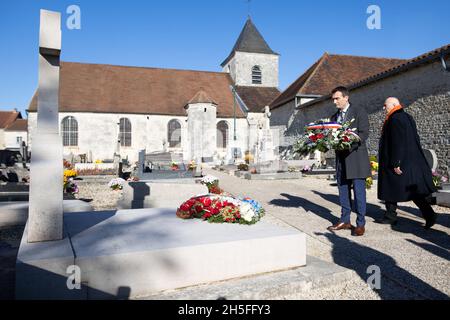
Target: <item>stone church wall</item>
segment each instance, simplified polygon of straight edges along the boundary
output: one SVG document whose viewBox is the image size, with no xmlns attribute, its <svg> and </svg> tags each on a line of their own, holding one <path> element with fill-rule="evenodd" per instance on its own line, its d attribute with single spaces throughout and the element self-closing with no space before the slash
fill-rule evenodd
<svg viewBox="0 0 450 320">
<path fill-rule="evenodd" d="M 250 53 L 244 52 L 235 52 L 234 57 L 224 66 L 223 71 L 230 73 L 236 85 L 241 86 L 278 87 L 279 83 L 278 75 L 279 73 L 279 56 L 271 54 Z M 252 69 L 256 64 L 261 68 L 262 76 L 262 84 L 252 84 Z M 228 70 L 228 66 L 230 66 L 230 70 Z"/>
<path fill-rule="evenodd" d="M 398 97 L 405 108 L 415 119 L 421 139 L 421 143 L 424 148 L 435 150 L 439 159 L 438 170 L 445 174 L 450 168 L 450 73 L 443 69 L 440 61 L 436 61 L 369 84 L 351 91 L 349 100 L 356 106 L 365 108 L 369 114 L 370 134 L 367 143 L 370 154 L 376 155 L 378 150 L 378 142 L 385 115 L 382 109 L 385 99 L 390 96 Z M 330 117 L 336 110 L 330 99 L 300 108 L 286 133 L 290 138 L 302 132 L 306 124 L 317 119 Z"/>
<path fill-rule="evenodd" d="M 180 116 L 158 115 L 123 114 L 105 113 L 68 113 L 60 112 L 59 117 L 60 124 L 64 117 L 69 116 L 74 116 L 78 123 L 78 146 L 74 147 L 64 147 L 64 154 L 74 153 L 74 155 L 83 154 L 92 154 L 92 161 L 108 159 L 112 159 L 115 151 L 119 130 L 118 124 L 121 117 L 125 117 L 130 120 L 132 127 L 132 147 L 120 147 L 120 153 L 122 158 L 128 158 L 130 162 L 138 161 L 138 151 L 145 148 L 147 152 L 162 151 L 164 147 L 164 141 L 168 147 L 167 141 L 168 133 L 167 125 L 170 120 L 176 119 L 181 123 L 182 148 L 167 148 L 168 151 L 184 153 L 187 157 L 188 153 L 187 128 L 187 117 Z M 245 150 L 247 143 L 247 119 L 238 118 L 237 121 L 237 143 Z M 28 118 L 28 144 L 32 152 L 32 141 L 33 133 L 36 127 L 36 112 L 30 112 Z M 227 118 L 217 118 L 217 122 L 224 120 L 228 123 L 229 142 L 233 139 L 233 119 Z M 225 150 L 216 150 L 219 152 L 226 153 Z M 192 160 L 185 158 L 186 161 Z"/>
</svg>

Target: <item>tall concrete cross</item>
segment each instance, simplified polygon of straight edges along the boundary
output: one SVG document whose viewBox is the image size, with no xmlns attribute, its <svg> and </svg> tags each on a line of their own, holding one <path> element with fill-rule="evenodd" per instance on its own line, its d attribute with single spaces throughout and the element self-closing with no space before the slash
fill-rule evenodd
<svg viewBox="0 0 450 320">
<path fill-rule="evenodd" d="M 61 20 L 60 13 L 40 9 L 39 60 L 38 105 L 37 114 L 37 126 L 31 138 L 32 144 L 30 167 L 29 219 L 28 224 L 28 242 L 34 242 L 58 240 L 63 239 L 63 157 L 62 142 L 59 132 L 58 108 L 59 104 L 59 85 L 61 38 Z"/>
</svg>

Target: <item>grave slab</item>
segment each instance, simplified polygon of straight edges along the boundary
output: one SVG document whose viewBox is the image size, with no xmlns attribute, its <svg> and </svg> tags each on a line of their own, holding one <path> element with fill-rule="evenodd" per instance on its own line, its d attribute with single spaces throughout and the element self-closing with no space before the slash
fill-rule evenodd
<svg viewBox="0 0 450 320">
<path fill-rule="evenodd" d="M 0 202 L 0 227 L 8 226 L 21 225 L 25 225 L 27 221 L 28 217 L 29 203 L 28 201 L 10 201 L 6 202 Z M 92 205 L 80 200 L 63 200 L 63 212 L 78 212 L 93 211 Z"/>
<path fill-rule="evenodd" d="M 27 223 L 25 227 L 17 257 L 16 264 L 15 292 L 16 298 L 20 300 L 27 299 L 86 299 L 86 292 L 85 288 L 80 290 L 68 290 L 67 283 L 68 275 L 66 272 L 68 267 L 75 264 L 75 258 L 69 238 L 65 231 L 63 240 L 39 242 L 28 242 L 28 236 L 29 224 Z"/>
<path fill-rule="evenodd" d="M 194 196 L 205 194 L 208 194 L 208 189 L 204 184 L 196 183 L 194 179 L 168 179 L 166 180 L 144 181 L 126 183 L 123 188 L 123 192 L 122 196 L 118 201 L 117 205 L 119 209 L 161 208 L 168 207 L 178 207 L 185 201 Z"/>
<path fill-rule="evenodd" d="M 159 208 L 101 212 L 91 212 L 64 214 L 66 236 L 63 240 L 30 244 L 23 240 L 18 254 L 18 264 L 25 263 L 37 269 L 30 273 L 24 268 L 18 268 L 18 276 L 21 280 L 18 298 L 33 298 L 48 297 L 47 291 L 67 299 L 67 292 L 55 290 L 55 285 L 62 285 L 57 280 L 65 273 L 68 263 L 72 263 L 80 267 L 82 287 L 77 298 L 83 297 L 93 299 L 131 298 L 139 296 L 155 294 L 164 290 L 175 289 L 303 266 L 306 264 L 306 242 L 305 235 L 294 228 L 275 226 L 263 220 L 254 225 L 212 224 L 196 219 L 183 220 L 175 217 L 175 208 L 157 209 Z M 32 281 L 40 274 L 39 282 Z"/>
<path fill-rule="evenodd" d="M 436 197 L 436 204 L 441 206 L 450 207 L 450 191 L 444 190 L 442 190 L 435 193 Z"/>
</svg>

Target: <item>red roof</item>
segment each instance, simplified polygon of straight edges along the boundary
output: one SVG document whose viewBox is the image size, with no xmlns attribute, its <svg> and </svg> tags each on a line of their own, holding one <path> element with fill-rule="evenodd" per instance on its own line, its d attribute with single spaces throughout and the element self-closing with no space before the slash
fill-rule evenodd
<svg viewBox="0 0 450 320">
<path fill-rule="evenodd" d="M 17 111 L 0 111 L 0 129 L 4 129 L 8 127 L 10 125 L 17 119 L 19 118 L 20 119 L 22 118 L 21 113 Z"/>
<path fill-rule="evenodd" d="M 9 125 L 5 130 L 6 131 L 28 131 L 27 126 L 27 119 L 17 119 Z"/>
<path fill-rule="evenodd" d="M 441 47 L 425 53 L 412 59 L 406 60 L 404 62 L 375 74 L 373 74 L 367 77 L 354 82 L 348 85 L 347 86 L 349 90 L 353 90 L 359 88 L 385 78 L 404 72 L 406 72 L 418 66 L 434 62 L 442 57 L 445 57 L 450 54 L 450 44 Z M 307 103 L 302 106 L 309 106 L 319 102 L 330 98 L 332 94 L 328 93 L 328 94 Z"/>
<path fill-rule="evenodd" d="M 93 64 L 66 62 L 61 62 L 60 77 L 59 112 L 87 112 L 120 113 L 153 114 L 187 116 L 184 107 L 202 89 L 206 96 L 217 104 L 217 117 L 233 117 L 233 95 L 231 90 L 232 80 L 228 73 L 154 68 L 119 66 L 99 64 Z M 35 93 L 29 107 L 29 112 L 37 111 L 37 94 Z M 245 117 L 241 110 L 237 110 L 237 117 Z"/>
<path fill-rule="evenodd" d="M 320 96 L 329 94 L 332 89 L 340 85 L 347 86 L 353 83 L 401 64 L 407 61 L 402 59 L 379 58 L 345 55 L 339 55 L 326 53 L 273 101 L 270 106 L 273 109 L 293 99 L 298 95 L 313 95 Z"/>
</svg>

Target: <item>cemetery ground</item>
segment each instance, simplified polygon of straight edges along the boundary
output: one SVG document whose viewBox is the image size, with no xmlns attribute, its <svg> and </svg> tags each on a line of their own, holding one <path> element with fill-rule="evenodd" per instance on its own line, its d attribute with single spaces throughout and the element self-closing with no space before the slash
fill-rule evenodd
<svg viewBox="0 0 450 320">
<path fill-rule="evenodd" d="M 427 231 L 422 228 L 424 221 L 419 211 L 412 202 L 399 204 L 399 222 L 397 226 L 381 225 L 374 223 L 374 219 L 382 216 L 384 206 L 376 197 L 376 180 L 367 194 L 367 214 L 366 234 L 362 237 L 351 236 L 350 231 L 329 232 L 326 228 L 338 220 L 340 213 L 336 186 L 331 181 L 315 177 L 307 177 L 291 180 L 246 180 L 207 168 L 205 174 L 211 174 L 219 178 L 221 188 L 236 195 L 248 196 L 260 202 L 266 210 L 265 220 L 278 225 L 289 225 L 307 234 L 307 255 L 330 262 L 351 270 L 351 277 L 345 281 L 326 284 L 320 287 L 302 291 L 283 298 L 288 299 L 448 299 L 450 294 L 450 208 L 434 206 L 435 211 L 439 213 L 436 225 L 432 229 Z M 0 288 L 0 299 L 14 299 L 14 267 L 23 227 L 0 228 Z M 80 192 L 77 198 L 92 199 L 90 203 L 95 210 L 114 210 L 121 192 L 108 189 L 106 181 L 80 183 Z M 211 291 L 232 290 L 240 286 L 240 279 L 225 282 L 199 286 L 173 291 L 156 296 L 141 297 L 145 299 L 207 299 Z M 381 275 L 380 290 L 371 290 L 366 282 L 373 272 L 367 269 L 370 265 L 380 267 Z M 352 224 L 356 215 L 352 212 Z"/>
</svg>

